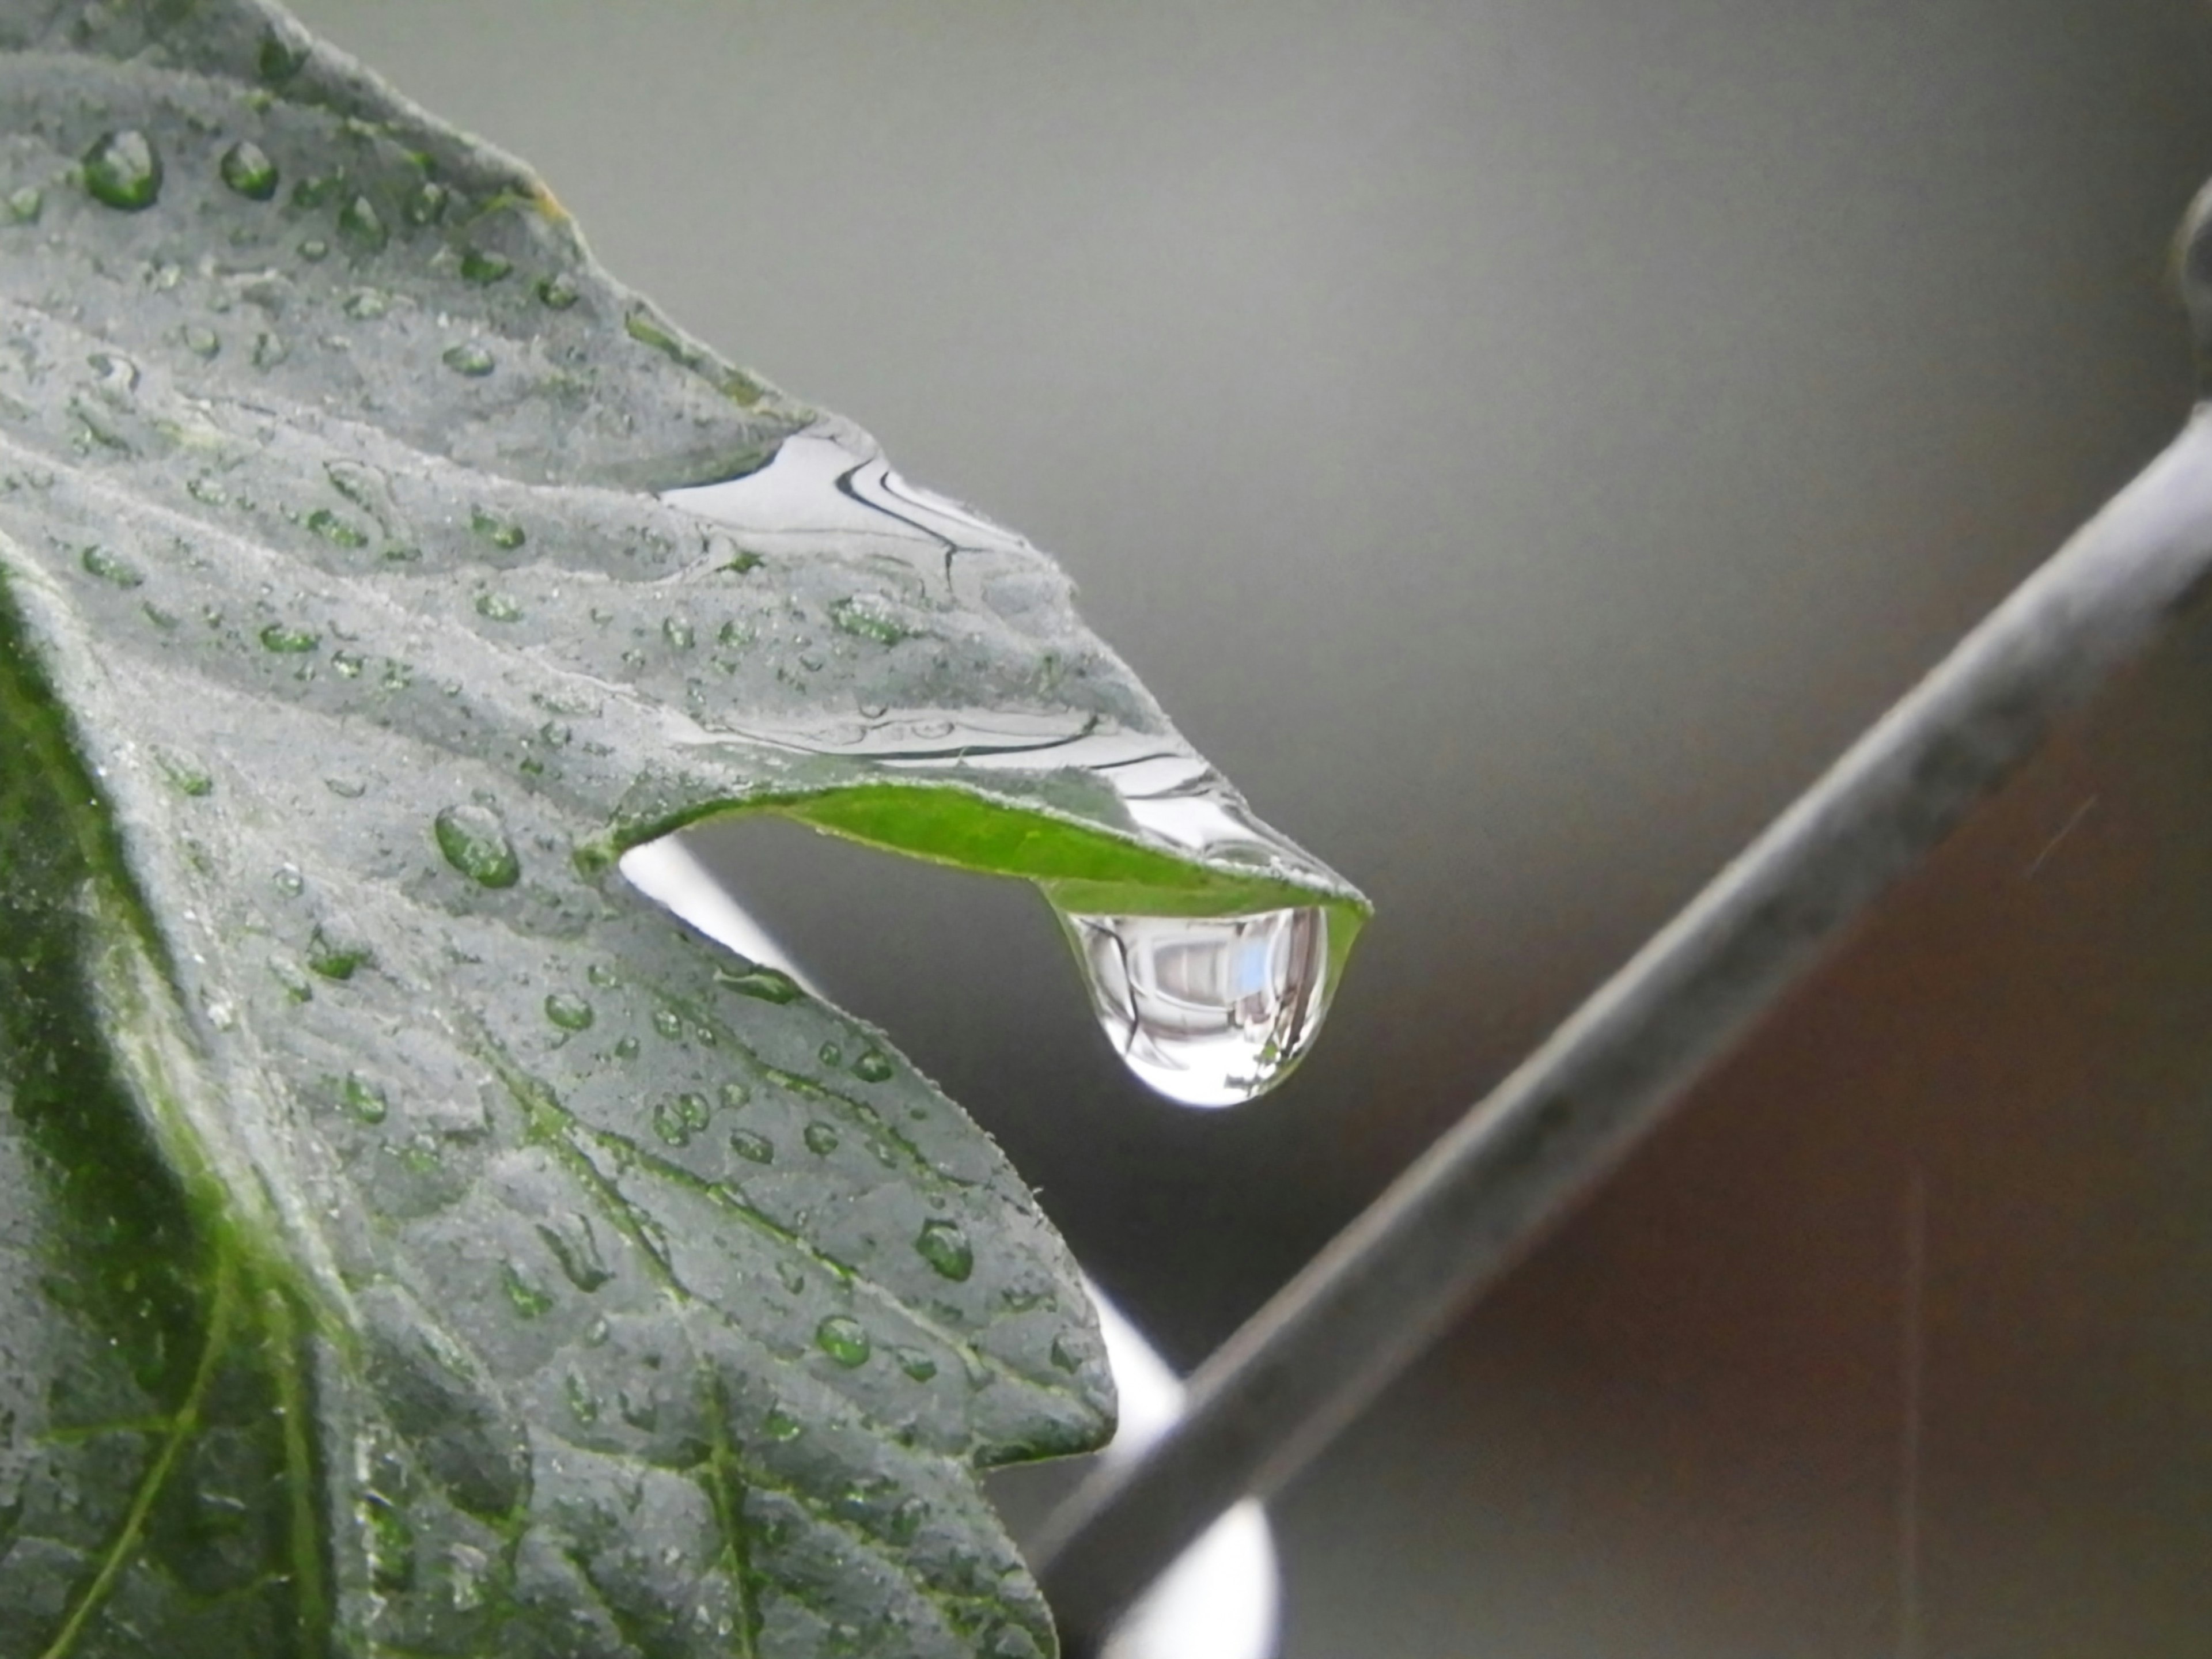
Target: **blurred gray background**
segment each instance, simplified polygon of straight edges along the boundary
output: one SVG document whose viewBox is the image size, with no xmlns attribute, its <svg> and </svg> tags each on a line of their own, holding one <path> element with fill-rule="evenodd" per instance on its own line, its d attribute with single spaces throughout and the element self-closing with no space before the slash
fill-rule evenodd
<svg viewBox="0 0 2212 1659">
<path fill-rule="evenodd" d="M 731 880 L 846 1003 L 876 1020 L 999 1135 L 1084 1257 L 1180 1363 L 1192 1364 L 1651 932 L 1891 699 L 2160 446 L 2188 405 L 2187 352 L 2166 264 L 2172 228 L 2212 161 L 2212 11 L 2176 0 L 1492 0 L 1079 5 L 912 0 L 303 0 L 301 15 L 429 106 L 534 161 L 615 270 L 742 362 L 873 428 L 906 472 L 1022 528 L 1076 574 L 1086 613 L 1264 814 L 1364 884 L 1378 907 L 1316 1058 L 1275 1097 L 1213 1116 L 1158 1103 L 1116 1070 L 1042 907 L 1025 890 L 869 855 L 773 824 L 730 827 L 714 849 Z M 2212 632 L 2201 626 L 2112 697 L 1893 900 L 1630 1168 L 1283 1498 L 1289 1656 L 2002 1659 L 2212 1653 Z M 1908 1189 L 1926 1193 L 1918 1459 L 1904 1455 Z"/>
</svg>

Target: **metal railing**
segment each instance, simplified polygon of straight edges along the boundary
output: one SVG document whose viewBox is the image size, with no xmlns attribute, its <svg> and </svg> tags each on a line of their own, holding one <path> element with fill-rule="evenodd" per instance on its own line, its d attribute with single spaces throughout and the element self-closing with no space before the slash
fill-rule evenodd
<svg viewBox="0 0 2212 1659">
<path fill-rule="evenodd" d="M 1118 1613 L 1218 1515 L 1240 1498 L 1276 1492 L 1653 1129 L 1692 1085 L 1864 913 L 2020 768 L 2052 732 L 2212 591 L 2212 402 L 2201 401 L 2182 433 L 2143 472 L 2014 592 L 1529 1058 L 1432 1147 L 1191 1376 L 1187 1414 L 1142 1459 L 1097 1473 L 1052 1516 L 1036 1555 L 1068 1659 L 1093 1659 Z M 2212 362 L 2212 189 L 2186 221 L 2180 270 L 2201 364 Z"/>
</svg>

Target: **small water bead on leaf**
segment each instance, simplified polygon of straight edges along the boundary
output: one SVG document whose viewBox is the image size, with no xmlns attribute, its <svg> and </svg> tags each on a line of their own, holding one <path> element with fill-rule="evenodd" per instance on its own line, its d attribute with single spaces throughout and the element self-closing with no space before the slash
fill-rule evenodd
<svg viewBox="0 0 2212 1659">
<path fill-rule="evenodd" d="M 539 280 L 535 290 L 538 301 L 549 309 L 564 311 L 574 306 L 580 297 L 580 293 L 574 283 L 565 273 L 556 273 Z"/>
<path fill-rule="evenodd" d="M 592 1005 L 583 998 L 565 993 L 556 992 L 547 995 L 544 1003 L 544 1012 L 550 1023 L 566 1031 L 580 1032 L 590 1028 L 594 1022 L 595 1013 Z"/>
<path fill-rule="evenodd" d="M 305 521 L 307 528 L 325 541 L 341 548 L 357 549 L 366 546 L 369 538 L 366 532 L 336 513 L 327 508 L 316 508 L 308 514 Z"/>
<path fill-rule="evenodd" d="M 12 224 L 24 225 L 34 223 L 40 218 L 44 199 L 43 191 L 38 186 L 24 185 L 9 193 L 5 199 L 5 207 L 8 218 Z"/>
<path fill-rule="evenodd" d="M 818 1156 L 827 1156 L 836 1151 L 841 1141 L 840 1134 L 835 1127 L 824 1122 L 816 1121 L 809 1123 L 803 1132 L 803 1139 L 809 1151 Z"/>
<path fill-rule="evenodd" d="M 273 27 L 263 38 L 257 58 L 257 70 L 262 82 L 272 87 L 280 87 L 295 77 L 304 65 L 312 48 L 304 38 L 289 38 Z"/>
<path fill-rule="evenodd" d="M 441 356 L 441 360 L 447 368 L 465 377 L 480 378 L 489 375 L 496 365 L 491 353 L 479 343 L 473 342 L 464 342 L 448 348 Z"/>
<path fill-rule="evenodd" d="M 571 1226 L 562 1231 L 540 1223 L 537 1231 L 558 1262 L 565 1277 L 587 1295 L 597 1291 L 613 1279 L 613 1272 L 605 1266 L 590 1218 L 579 1214 L 571 1218 Z"/>
<path fill-rule="evenodd" d="M 780 969 L 757 963 L 749 963 L 742 969 L 726 967 L 716 969 L 716 981 L 731 991 L 771 1003 L 784 1004 L 796 1000 L 803 993 L 795 981 Z"/>
<path fill-rule="evenodd" d="M 894 1074 L 893 1062 L 881 1049 L 871 1047 L 861 1053 L 853 1063 L 852 1070 L 863 1082 L 879 1083 L 887 1080 Z"/>
<path fill-rule="evenodd" d="M 307 953 L 307 967 L 316 974 L 332 981 L 347 981 L 373 957 L 368 946 L 333 940 L 319 925 L 311 933 Z"/>
<path fill-rule="evenodd" d="M 204 360 L 211 360 L 221 352 L 221 338 L 215 330 L 198 324 L 187 324 L 181 329 L 179 337 L 187 350 Z"/>
<path fill-rule="evenodd" d="M 212 794 L 215 786 L 212 777 L 198 760 L 176 750 L 161 750 L 156 751 L 156 761 L 171 786 L 180 793 L 190 798 L 204 798 Z"/>
<path fill-rule="evenodd" d="M 319 263 L 328 257 L 331 245 L 319 236 L 304 239 L 298 246 L 298 252 L 301 258 L 310 264 Z"/>
<path fill-rule="evenodd" d="M 272 878 L 272 882 L 278 890 L 289 897 L 297 897 L 305 891 L 305 878 L 296 866 L 288 863 L 279 866 Z"/>
<path fill-rule="evenodd" d="M 118 587 L 134 588 L 144 584 L 144 575 L 137 567 L 100 544 L 84 547 L 81 555 L 81 565 L 89 574 Z"/>
<path fill-rule="evenodd" d="M 276 164 L 262 149 L 250 140 L 240 140 L 223 152 L 217 167 L 222 181 L 235 193 L 256 201 L 267 201 L 274 198 L 279 185 L 279 171 Z"/>
<path fill-rule="evenodd" d="M 571 1413 L 580 1424 L 588 1425 L 597 1422 L 601 1408 L 599 1400 L 583 1378 L 574 1371 L 567 1375 L 564 1383 L 564 1395 Z"/>
<path fill-rule="evenodd" d="M 373 203 L 364 195 L 357 194 L 350 198 L 340 210 L 337 219 L 338 230 L 350 244 L 366 252 L 380 252 L 388 241 L 389 232 Z"/>
<path fill-rule="evenodd" d="M 280 654 L 304 654 L 314 652 L 320 646 L 319 635 L 308 629 L 283 623 L 270 623 L 261 629 L 258 637 L 264 649 Z"/>
<path fill-rule="evenodd" d="M 638 1039 L 633 1035 L 625 1035 L 617 1040 L 611 1051 L 615 1058 L 624 1060 L 635 1060 L 641 1052 L 641 1045 Z"/>
<path fill-rule="evenodd" d="M 654 1011 L 651 1018 L 653 1027 L 661 1036 L 671 1041 L 679 1041 L 684 1034 L 684 1024 L 681 1017 L 675 1010 L 665 1007 Z"/>
<path fill-rule="evenodd" d="M 739 1081 L 730 1081 L 722 1085 L 719 1092 L 722 1105 L 727 1109 L 737 1110 L 747 1105 L 750 1098 L 750 1091 L 748 1085 Z"/>
<path fill-rule="evenodd" d="M 465 281 L 479 285 L 488 285 L 500 281 L 512 272 L 513 262 L 499 253 L 471 246 L 463 250 L 459 263 L 460 273 Z"/>
<path fill-rule="evenodd" d="M 858 1321 L 845 1315 L 834 1315 L 824 1319 L 817 1326 L 816 1345 L 836 1363 L 846 1368 L 856 1368 L 865 1364 L 873 1350 L 870 1336 Z"/>
<path fill-rule="evenodd" d="M 502 1265 L 501 1278 L 502 1287 L 511 1305 L 520 1317 L 530 1320 L 540 1317 L 554 1306 L 554 1297 L 532 1279 L 516 1264 L 510 1262 Z"/>
<path fill-rule="evenodd" d="M 310 176 L 296 183 L 291 194 L 292 204 L 304 210 L 310 210 L 321 207 L 333 198 L 344 182 L 343 173 Z"/>
<path fill-rule="evenodd" d="M 251 359 L 256 368 L 264 369 L 274 368 L 287 361 L 290 354 L 289 343 L 281 337 L 272 332 L 257 333 Z"/>
<path fill-rule="evenodd" d="M 886 646 L 896 644 L 914 636 L 915 631 L 898 619 L 888 601 L 878 595 L 862 595 L 830 601 L 827 608 L 833 625 L 847 634 Z"/>
<path fill-rule="evenodd" d="M 361 288 L 349 294 L 341 304 L 341 309 L 347 317 L 357 320 L 374 320 L 386 315 L 391 307 L 391 297 L 384 291 L 373 288 Z"/>
<path fill-rule="evenodd" d="M 685 618 L 672 616 L 663 620 L 662 630 L 665 638 L 672 648 L 681 651 L 692 649 L 696 642 L 696 635 L 692 624 Z"/>
<path fill-rule="evenodd" d="M 342 1098 L 346 1109 L 362 1123 L 372 1126 L 382 1123 L 389 1115 L 388 1097 L 383 1088 L 356 1073 L 349 1073 L 342 1085 Z"/>
<path fill-rule="evenodd" d="M 510 623 L 520 620 L 525 613 L 520 603 L 512 594 L 496 591 L 480 593 L 474 603 L 478 614 L 491 621 Z"/>
<path fill-rule="evenodd" d="M 902 1372 L 913 1381 L 927 1382 L 937 1375 L 939 1368 L 934 1359 L 924 1351 L 911 1347 L 899 1347 L 892 1351 L 892 1357 Z"/>
<path fill-rule="evenodd" d="M 450 193 L 445 186 L 434 181 L 425 181 L 409 196 L 402 206 L 403 216 L 410 224 L 417 227 L 426 227 L 437 222 L 443 216 L 450 201 Z"/>
<path fill-rule="evenodd" d="M 774 1145 L 768 1137 L 753 1131 L 740 1129 L 731 1132 L 728 1144 L 737 1155 L 751 1163 L 764 1165 L 774 1163 Z"/>
<path fill-rule="evenodd" d="M 842 1064 L 842 1049 L 836 1042 L 824 1042 L 817 1051 L 817 1058 L 825 1067 L 835 1069 Z"/>
<path fill-rule="evenodd" d="M 1224 918 L 1064 915 L 1062 918 L 1091 993 L 1094 1013 L 1126 1066 L 1153 1090 L 1182 1104 L 1211 1108 L 1241 1103 L 1279 1083 L 1312 1046 L 1330 997 L 1328 917 L 1319 907 L 1296 908 Z"/>
<path fill-rule="evenodd" d="M 108 207 L 135 212 L 151 207 L 159 198 L 164 173 L 158 151 L 145 134 L 133 128 L 101 134 L 82 159 L 83 180 L 88 194 Z"/>
<path fill-rule="evenodd" d="M 505 551 L 520 548 L 526 540 L 526 532 L 520 525 L 479 507 L 471 510 L 471 526 L 472 532 Z"/>
<path fill-rule="evenodd" d="M 925 1224 L 915 1241 L 915 1249 L 942 1277 L 957 1282 L 966 1280 L 974 1271 L 974 1249 L 965 1232 L 957 1224 L 945 1220 L 933 1220 Z"/>
<path fill-rule="evenodd" d="M 499 817 L 487 807 L 472 805 L 445 808 L 434 817 L 433 827 L 435 842 L 448 865 L 483 886 L 490 889 L 511 888 L 520 881 L 520 858 Z"/>
</svg>

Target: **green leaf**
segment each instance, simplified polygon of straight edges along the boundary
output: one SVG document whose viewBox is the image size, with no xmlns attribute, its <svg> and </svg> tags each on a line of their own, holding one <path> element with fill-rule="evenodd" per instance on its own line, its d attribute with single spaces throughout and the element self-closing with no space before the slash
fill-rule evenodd
<svg viewBox="0 0 2212 1659">
<path fill-rule="evenodd" d="M 1200 917 L 1307 906 L 1326 914 L 1332 983 L 1364 905 L 1341 881 L 1248 816 L 1069 608 L 1066 580 L 1028 544 L 897 480 L 862 435 L 725 363 L 601 272 L 534 176 L 422 114 L 273 9 L 245 0 L 0 1 L 0 1655 L 540 1656 L 1031 1655 L 1052 1646 L 1047 1612 L 974 1482 L 976 1468 L 1096 1445 L 1111 1414 L 1103 1353 L 1070 1260 L 994 1147 L 874 1030 L 679 927 L 614 873 L 623 850 L 714 811 L 773 809 L 868 842 L 1034 880 L 1070 913 Z"/>
</svg>

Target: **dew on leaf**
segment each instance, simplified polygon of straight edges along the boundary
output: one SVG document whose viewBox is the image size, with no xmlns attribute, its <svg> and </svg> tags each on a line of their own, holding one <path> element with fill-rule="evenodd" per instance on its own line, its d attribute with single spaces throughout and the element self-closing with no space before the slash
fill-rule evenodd
<svg viewBox="0 0 2212 1659">
<path fill-rule="evenodd" d="M 723 1106 L 732 1110 L 740 1109 L 747 1104 L 750 1097 L 750 1091 L 747 1085 L 740 1081 L 732 1080 L 722 1085 L 720 1092 Z"/>
<path fill-rule="evenodd" d="M 506 277 L 513 270 L 513 262 L 497 252 L 471 247 L 463 250 L 459 268 L 464 280 L 477 285 L 488 285 Z"/>
<path fill-rule="evenodd" d="M 475 602 L 475 610 L 488 620 L 503 623 L 519 621 L 524 614 L 520 603 L 512 595 L 502 592 L 487 592 L 478 595 Z"/>
<path fill-rule="evenodd" d="M 159 153 L 145 134 L 133 128 L 103 133 L 86 152 L 82 161 L 83 180 L 88 193 L 105 205 L 130 212 L 149 208 L 159 198 L 164 173 Z"/>
<path fill-rule="evenodd" d="M 564 273 L 556 273 L 543 279 L 537 284 L 536 293 L 539 301 L 549 308 L 558 311 L 568 309 L 576 303 L 580 295 L 573 281 Z"/>
<path fill-rule="evenodd" d="M 11 222 L 17 224 L 34 223 L 40 219 L 43 205 L 43 191 L 37 185 L 24 185 L 9 193 L 5 199 L 6 215 Z"/>
<path fill-rule="evenodd" d="M 834 1152 L 840 1144 L 841 1138 L 837 1130 L 828 1123 L 817 1121 L 809 1123 L 803 1133 L 803 1139 L 809 1150 L 818 1156 L 826 1156 Z"/>
<path fill-rule="evenodd" d="M 450 199 L 450 193 L 445 186 L 434 181 L 425 181 L 403 204 L 403 216 L 411 226 L 424 227 L 437 222 L 444 215 Z"/>
<path fill-rule="evenodd" d="M 803 1425 L 799 1419 L 778 1406 L 770 1409 L 763 1424 L 763 1431 L 768 1439 L 774 1442 L 786 1443 L 797 1438 L 803 1431 Z"/>
<path fill-rule="evenodd" d="M 273 884 L 287 896 L 296 897 L 303 892 L 305 888 L 304 877 L 296 866 L 288 863 L 279 866 L 272 878 Z"/>
<path fill-rule="evenodd" d="M 310 630 L 283 623 L 270 623 L 262 628 L 258 637 L 265 650 L 280 654 L 304 654 L 314 652 L 319 645 L 319 635 Z"/>
<path fill-rule="evenodd" d="M 880 644 L 894 645 L 913 636 L 914 632 L 893 614 L 887 601 L 877 595 L 863 595 L 831 601 L 827 607 L 833 625 L 848 634 Z"/>
<path fill-rule="evenodd" d="M 834 1070 L 842 1064 L 842 1050 L 836 1042 L 823 1042 L 817 1051 L 817 1056 L 823 1066 Z"/>
<path fill-rule="evenodd" d="M 881 1049 L 871 1047 L 861 1053 L 854 1062 L 852 1069 L 854 1074 L 864 1081 L 876 1083 L 885 1081 L 892 1076 L 894 1069 L 892 1061 Z"/>
<path fill-rule="evenodd" d="M 279 185 L 279 170 L 274 162 L 262 149 L 250 140 L 240 140 L 224 151 L 217 165 L 222 181 L 235 193 L 259 202 L 272 199 Z"/>
<path fill-rule="evenodd" d="M 514 521 L 501 518 L 480 507 L 472 509 L 471 525 L 472 532 L 505 551 L 522 547 L 526 538 L 522 526 Z"/>
<path fill-rule="evenodd" d="M 919 1382 L 927 1382 L 937 1376 L 938 1367 L 933 1358 L 922 1350 L 911 1347 L 900 1347 L 893 1351 L 893 1358 L 902 1371 L 911 1379 Z"/>
<path fill-rule="evenodd" d="M 307 953 L 307 966 L 321 977 L 337 981 L 349 981 L 372 957 L 367 945 L 332 939 L 320 926 L 311 933 Z"/>
<path fill-rule="evenodd" d="M 255 367 L 264 370 L 278 366 L 288 359 L 290 354 L 289 343 L 281 337 L 272 332 L 264 332 L 257 334 L 251 358 Z"/>
<path fill-rule="evenodd" d="M 434 836 L 442 855 L 453 868 L 486 888 L 502 889 L 516 885 L 521 871 L 517 853 L 499 818 L 487 808 L 473 805 L 445 808 L 434 819 Z"/>
<path fill-rule="evenodd" d="M 671 1041 L 680 1040 L 684 1032 L 683 1020 L 674 1010 L 664 1007 L 655 1011 L 652 1017 L 652 1024 L 658 1033 L 663 1037 Z"/>
<path fill-rule="evenodd" d="M 389 232 L 373 203 L 364 195 L 356 194 L 349 199 L 337 216 L 338 230 L 355 246 L 369 252 L 381 251 L 388 240 Z"/>
<path fill-rule="evenodd" d="M 675 1103 L 671 1100 L 663 1100 L 655 1105 L 651 1117 L 656 1136 L 666 1145 L 681 1147 L 689 1144 L 694 1131 Z"/>
<path fill-rule="evenodd" d="M 362 1123 L 373 1126 L 383 1122 L 388 1115 L 388 1097 L 382 1087 L 364 1079 L 358 1073 L 349 1073 L 343 1080 L 341 1095 L 346 1109 Z"/>
<path fill-rule="evenodd" d="M 191 798 L 204 798 L 212 793 L 215 787 L 213 778 L 197 760 L 179 751 L 164 750 L 157 751 L 156 761 L 171 786 L 180 793 Z"/>
<path fill-rule="evenodd" d="M 592 1003 L 571 994 L 555 992 L 544 998 L 544 1009 L 547 1020 L 565 1031 L 578 1032 L 589 1029 L 594 1022 L 595 1013 Z"/>
<path fill-rule="evenodd" d="M 730 1146 L 736 1154 L 751 1163 L 765 1165 L 774 1161 L 774 1146 L 768 1137 L 753 1131 L 740 1129 L 731 1132 L 729 1138 Z"/>
<path fill-rule="evenodd" d="M 302 259 L 311 264 L 319 263 L 329 257 L 330 246 L 326 240 L 318 237 L 311 237 L 303 240 L 298 246 L 298 252 Z"/>
<path fill-rule="evenodd" d="M 295 184 L 291 195 L 292 204 L 304 210 L 312 210 L 322 206 L 332 198 L 343 181 L 342 174 L 311 175 Z"/>
<path fill-rule="evenodd" d="M 947 1220 L 933 1220 L 925 1224 L 915 1241 L 915 1249 L 939 1275 L 954 1281 L 965 1281 L 972 1273 L 974 1264 L 973 1249 L 963 1230 L 957 1224 Z"/>
<path fill-rule="evenodd" d="M 212 329 L 198 324 L 187 324 L 181 329 L 179 337 L 187 350 L 204 360 L 211 360 L 219 354 L 221 348 L 220 336 Z"/>
<path fill-rule="evenodd" d="M 833 1315 L 821 1321 L 816 1330 L 816 1345 L 838 1365 L 855 1369 L 866 1362 L 872 1352 L 872 1341 L 866 1331 L 857 1321 L 845 1315 Z"/>
<path fill-rule="evenodd" d="M 373 288 L 361 288 L 350 292 L 342 302 L 341 309 L 347 317 L 357 320 L 374 320 L 386 315 L 390 309 L 391 297 L 382 290 Z"/>
<path fill-rule="evenodd" d="M 258 54 L 257 67 L 259 78 L 269 86 L 281 86 L 296 76 L 307 61 L 309 48 L 306 41 L 287 40 L 273 28 L 264 36 Z"/>
<path fill-rule="evenodd" d="M 367 532 L 329 508 L 316 508 L 308 514 L 305 522 L 307 528 L 325 541 L 342 548 L 358 549 L 366 545 L 369 538 Z"/>
<path fill-rule="evenodd" d="M 571 1371 L 567 1375 L 564 1383 L 564 1395 L 571 1413 L 580 1424 L 589 1425 L 597 1421 L 601 1407 L 598 1397 L 581 1376 Z"/>
<path fill-rule="evenodd" d="M 332 653 L 332 665 L 343 678 L 353 679 L 360 678 L 365 670 L 365 659 L 358 653 L 340 650 Z M 334 792 L 343 794 L 348 793 L 343 789 L 335 789 Z M 356 797 L 361 792 L 357 787 L 352 793 Z"/>
<path fill-rule="evenodd" d="M 537 1284 L 516 1264 L 510 1262 L 502 1265 L 501 1284 L 510 1304 L 520 1316 L 526 1319 L 536 1319 L 551 1310 L 554 1304 L 553 1294 Z"/>
<path fill-rule="evenodd" d="M 772 1003 L 787 1005 L 801 996 L 800 988 L 789 975 L 772 967 L 754 963 L 742 969 L 726 967 L 716 969 L 716 981 L 731 991 Z"/>
<path fill-rule="evenodd" d="M 615 1276 L 604 1261 L 590 1218 L 579 1214 L 572 1218 L 572 1227 L 561 1231 L 540 1223 L 537 1230 L 568 1279 L 585 1293 L 596 1292 Z"/>
<path fill-rule="evenodd" d="M 663 620 L 662 629 L 664 636 L 672 648 L 678 650 L 689 650 L 694 647 L 696 637 L 692 624 L 686 618 L 672 616 Z"/>
<path fill-rule="evenodd" d="M 496 366 L 492 354 L 479 343 L 473 342 L 463 342 L 450 347 L 442 354 L 441 360 L 447 368 L 465 377 L 479 378 L 489 375 Z"/>
<path fill-rule="evenodd" d="M 142 586 L 145 579 L 143 573 L 134 565 L 101 545 L 93 544 L 83 548 L 80 562 L 88 573 L 117 586 L 128 589 Z"/>
<path fill-rule="evenodd" d="M 616 1058 L 625 1060 L 636 1059 L 641 1050 L 641 1046 L 637 1038 L 630 1034 L 618 1039 L 611 1051 Z"/>
</svg>

